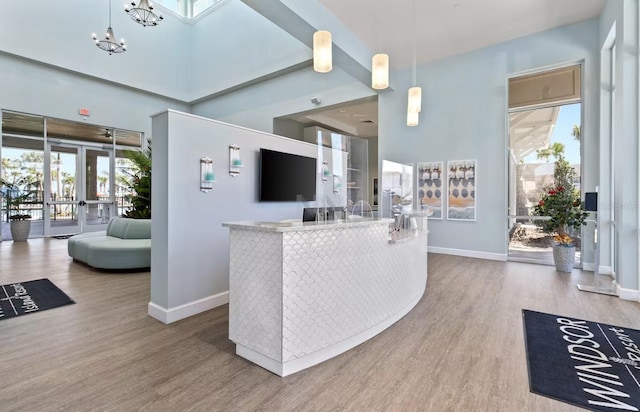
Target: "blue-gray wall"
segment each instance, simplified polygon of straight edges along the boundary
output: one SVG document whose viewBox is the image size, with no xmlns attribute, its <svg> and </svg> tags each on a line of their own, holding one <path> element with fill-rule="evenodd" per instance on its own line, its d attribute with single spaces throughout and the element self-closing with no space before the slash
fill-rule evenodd
<svg viewBox="0 0 640 412">
<path fill-rule="evenodd" d="M 423 103 L 419 127 L 406 127 L 406 109 L 407 89 L 412 86 L 411 70 L 398 74 L 398 86 L 394 92 L 382 94 L 379 98 L 379 158 L 409 164 L 420 162 L 477 159 L 477 210 L 475 222 L 436 220 L 430 222 L 429 244 L 434 251 L 504 259 L 507 252 L 507 80 L 508 76 L 527 71 L 561 64 L 584 62 L 583 131 L 585 145 L 583 161 L 587 164 L 597 161 L 598 78 L 599 68 L 598 39 L 598 23 L 596 19 L 540 33 L 418 67 L 416 84 L 422 87 Z M 597 166 L 595 176 L 590 169 L 585 170 L 585 189 L 592 189 L 597 183 Z"/>
</svg>

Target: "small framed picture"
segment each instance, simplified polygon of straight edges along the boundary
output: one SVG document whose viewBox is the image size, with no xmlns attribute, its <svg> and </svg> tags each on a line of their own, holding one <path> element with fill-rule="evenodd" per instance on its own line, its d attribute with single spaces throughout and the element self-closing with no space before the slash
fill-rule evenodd
<svg viewBox="0 0 640 412">
<path fill-rule="evenodd" d="M 417 189 L 419 206 L 421 210 L 429 210 L 433 212 L 428 218 L 440 220 L 443 218 L 443 200 L 445 196 L 444 185 L 445 177 L 443 164 L 442 160 L 437 162 L 425 162 L 417 164 Z"/>
<path fill-rule="evenodd" d="M 447 219 L 451 220 L 472 221 L 476 221 L 476 199 L 477 175 L 476 160 L 447 161 Z"/>
<path fill-rule="evenodd" d="M 343 186 L 342 179 L 342 177 L 337 175 L 333 175 L 333 193 L 336 194 L 340 193 L 341 190 Z"/>
</svg>

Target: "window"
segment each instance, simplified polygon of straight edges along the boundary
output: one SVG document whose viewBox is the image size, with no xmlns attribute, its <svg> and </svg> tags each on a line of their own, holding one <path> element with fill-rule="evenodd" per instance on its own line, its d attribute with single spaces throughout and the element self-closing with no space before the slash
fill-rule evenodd
<svg viewBox="0 0 640 412">
<path fill-rule="evenodd" d="M 156 0 L 155 3 L 172 12 L 180 16 L 187 18 L 194 18 L 212 8 L 226 3 L 229 0 Z"/>
</svg>

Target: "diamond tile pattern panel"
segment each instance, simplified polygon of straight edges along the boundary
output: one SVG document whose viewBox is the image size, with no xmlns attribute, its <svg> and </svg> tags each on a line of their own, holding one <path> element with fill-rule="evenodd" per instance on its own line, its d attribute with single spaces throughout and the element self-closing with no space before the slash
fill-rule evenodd
<svg viewBox="0 0 640 412">
<path fill-rule="evenodd" d="M 332 345 L 363 332 L 402 310 L 410 302 L 425 291 L 427 272 L 427 238 L 425 234 L 410 241 L 394 244 L 388 244 L 388 224 L 356 227 L 340 226 L 327 230 L 292 232 L 284 233 L 283 246 L 283 333 L 282 362 L 296 359 Z"/>
<path fill-rule="evenodd" d="M 279 362 L 282 360 L 281 338 L 282 324 L 282 233 L 263 231 L 234 229 L 230 230 L 230 273 L 229 336 L 231 340 Z"/>
</svg>

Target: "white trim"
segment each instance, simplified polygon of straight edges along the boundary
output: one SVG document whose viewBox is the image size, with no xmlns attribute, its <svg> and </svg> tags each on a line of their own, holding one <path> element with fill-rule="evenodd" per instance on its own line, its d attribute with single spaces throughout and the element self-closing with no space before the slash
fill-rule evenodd
<svg viewBox="0 0 640 412">
<path fill-rule="evenodd" d="M 599 268 L 599 272 L 597 272 L 601 275 L 607 275 L 613 277 L 614 274 L 611 266 L 606 266 L 600 265 Z"/>
<path fill-rule="evenodd" d="M 599 267 L 598 274 L 601 275 L 607 275 L 612 276 L 613 274 L 612 267 L 610 266 L 600 265 Z M 583 271 L 589 271 L 593 272 L 595 268 L 595 263 L 593 262 L 583 262 L 582 267 Z"/>
<path fill-rule="evenodd" d="M 221 293 L 181 305 L 167 309 L 159 305 L 149 301 L 148 308 L 148 315 L 166 324 L 174 322 L 203 312 L 225 304 L 229 303 L 229 290 Z"/>
<path fill-rule="evenodd" d="M 615 286 L 617 290 L 618 296 L 620 299 L 634 301 L 640 301 L 640 291 L 638 290 L 629 289 L 621 288 L 617 283 Z"/>
<path fill-rule="evenodd" d="M 466 250 L 447 248 L 428 246 L 428 252 L 431 253 L 442 254 L 476 258 L 490 260 L 503 261 L 507 261 L 507 254 L 493 253 L 489 252 L 485 252 Z"/>
<path fill-rule="evenodd" d="M 342 341 L 322 349 L 299 358 L 282 363 L 261 354 L 240 344 L 236 344 L 236 354 L 282 377 L 284 377 L 315 365 L 339 355 L 372 338 L 394 324 L 411 311 L 424 295 L 424 291 L 419 294 L 402 310 L 378 324 L 360 333 Z"/>
</svg>

